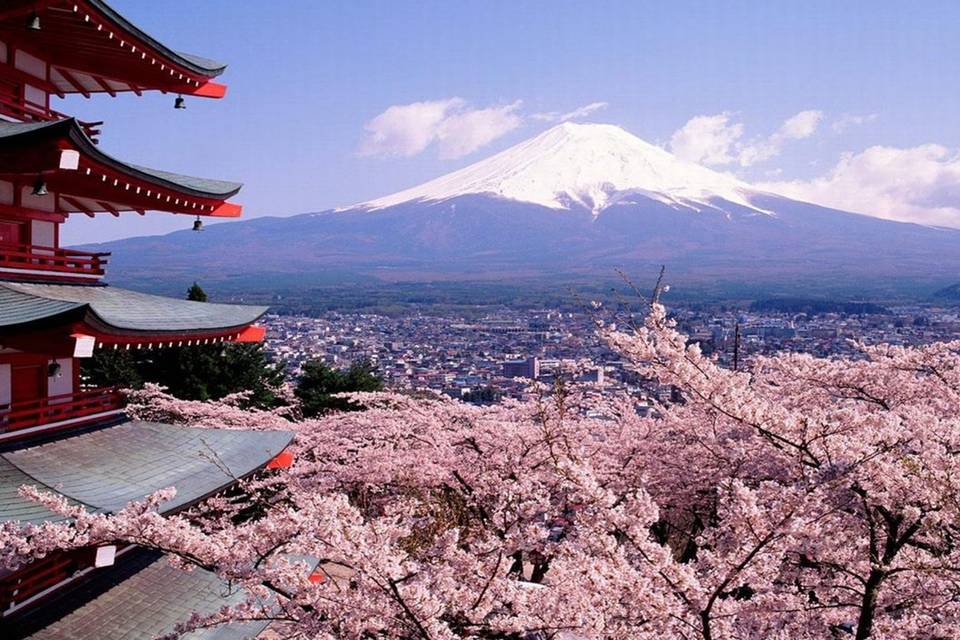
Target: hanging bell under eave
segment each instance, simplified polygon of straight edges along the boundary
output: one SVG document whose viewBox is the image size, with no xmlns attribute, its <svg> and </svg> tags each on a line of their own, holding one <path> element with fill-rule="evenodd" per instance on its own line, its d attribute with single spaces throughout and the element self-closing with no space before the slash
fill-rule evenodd
<svg viewBox="0 0 960 640">
<path fill-rule="evenodd" d="M 179 110 L 186 109 L 185 100 L 182 96 L 178 96 L 175 100 L 174 108 Z"/>
<path fill-rule="evenodd" d="M 199 216 L 198 215 L 196 219 L 193 223 L 192 230 L 198 232 L 203 230 L 203 223 Z"/>
<path fill-rule="evenodd" d="M 30 31 L 41 31 L 41 25 L 40 18 L 38 14 L 34 12 L 30 16 L 27 21 L 26 25 L 26 29 Z"/>
<path fill-rule="evenodd" d="M 37 196 L 43 196 L 48 195 L 48 191 L 47 186 L 45 182 L 42 177 L 38 177 L 33 186 L 32 195 Z"/>
</svg>

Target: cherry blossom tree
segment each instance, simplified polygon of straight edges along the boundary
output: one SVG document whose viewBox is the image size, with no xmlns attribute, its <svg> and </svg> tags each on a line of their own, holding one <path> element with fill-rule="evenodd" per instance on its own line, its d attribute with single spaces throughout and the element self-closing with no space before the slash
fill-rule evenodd
<svg viewBox="0 0 960 640">
<path fill-rule="evenodd" d="M 653 304 L 644 325 L 628 332 L 600 325 L 600 334 L 642 373 L 679 388 L 684 399 L 641 418 L 630 394 L 607 396 L 587 386 L 532 387 L 529 399 L 479 407 L 449 400 L 384 393 L 351 395 L 368 409 L 303 421 L 280 411 L 243 411 L 233 403 L 178 402 L 152 386 L 132 396 L 133 415 L 212 427 L 279 429 L 295 431 L 296 463 L 290 468 L 239 481 L 243 493 L 212 498 L 185 513 L 161 518 L 155 508 L 173 492 L 166 489 L 115 514 L 93 514 L 28 486 L 22 493 L 68 517 L 66 522 L 0 528 L 0 563 L 12 568 L 54 551 L 122 541 L 164 551 L 180 565 L 211 570 L 250 596 L 243 604 L 184 622 L 180 631 L 248 619 L 272 619 L 279 634 L 307 638 L 703 638 L 953 638 L 960 629 L 960 491 L 960 342 L 913 348 L 862 345 L 858 359 L 825 359 L 796 354 L 757 359 L 740 372 L 724 369 L 678 332 L 661 305 Z"/>
</svg>

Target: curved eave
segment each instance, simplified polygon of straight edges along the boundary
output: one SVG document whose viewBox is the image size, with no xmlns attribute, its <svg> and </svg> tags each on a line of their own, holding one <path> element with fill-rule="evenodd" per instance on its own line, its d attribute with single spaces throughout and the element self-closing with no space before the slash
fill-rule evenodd
<svg viewBox="0 0 960 640">
<path fill-rule="evenodd" d="M 0 5 L 0 40 L 16 45 L 16 49 L 29 57 L 14 74 L 25 71 L 34 85 L 56 95 L 79 94 L 89 97 L 93 93 L 141 92 L 152 90 L 213 98 L 224 98 L 226 86 L 213 81 L 226 69 L 226 64 L 197 55 L 174 50 L 138 27 L 102 0 L 8 0 Z M 26 30 L 25 24 L 35 18 L 39 28 Z"/>
<path fill-rule="evenodd" d="M 96 162 L 109 167 L 118 172 L 143 182 L 153 184 L 162 188 L 200 198 L 225 200 L 237 194 L 243 186 L 239 183 L 196 177 L 143 167 L 119 160 L 102 151 L 92 141 L 74 118 L 59 122 L 68 123 L 68 136 L 81 153 Z"/>
<path fill-rule="evenodd" d="M 9 502 L 0 503 L 0 521 L 39 522 L 58 518 L 46 510 L 15 499 L 14 494 L 21 484 L 35 484 L 60 494 L 92 511 L 116 512 L 132 500 L 138 500 L 168 486 L 175 486 L 178 494 L 158 507 L 161 513 L 175 513 L 231 486 L 236 479 L 248 476 L 262 469 L 291 443 L 294 434 L 288 432 L 206 429 L 150 422 L 128 421 L 118 425 L 0 454 L 0 497 L 8 498 Z"/>
<path fill-rule="evenodd" d="M 177 626 L 194 614 L 207 615 L 214 614 L 223 607 L 242 604 L 250 593 L 222 580 L 213 573 L 198 568 L 188 571 L 174 566 L 167 557 L 160 557 L 158 552 L 138 550 L 127 555 L 116 567 L 98 570 L 85 581 L 83 589 L 65 590 L 58 593 L 54 603 L 28 611 L 21 617 L 14 616 L 9 623 L 14 637 L 25 637 L 29 640 L 75 640 L 79 638 L 95 638 L 99 640 L 147 640 L 160 637 L 177 637 L 183 640 L 247 640 L 261 637 L 270 620 L 254 620 L 228 623 L 184 634 L 175 634 Z"/>
<path fill-rule="evenodd" d="M 90 138 L 75 118 L 39 123 L 0 122 L 0 175 L 7 175 L 29 185 L 41 174 L 49 182 L 48 190 L 61 196 L 59 211 L 92 213 L 97 211 L 152 210 L 221 217 L 239 217 L 242 206 L 226 201 L 242 189 L 241 183 L 192 176 L 145 167 L 122 161 L 102 151 Z M 71 165 L 64 161 L 64 152 L 76 153 Z"/>
<path fill-rule="evenodd" d="M 103 345 L 141 343 L 173 344 L 218 341 L 243 341 L 245 330 L 252 325 L 267 311 L 267 307 L 196 302 L 162 297 L 111 287 L 95 286 L 0 282 L 0 334 L 15 337 L 24 331 L 62 333 L 66 330 L 92 336 Z"/>
<path fill-rule="evenodd" d="M 81 0 L 77 4 L 85 5 L 95 12 L 103 19 L 108 21 L 118 29 L 127 34 L 130 39 L 138 40 L 141 44 L 146 45 L 161 55 L 169 62 L 199 75 L 210 78 L 217 77 L 225 71 L 227 65 L 223 63 L 192 54 L 178 52 L 168 47 L 142 30 L 107 4 L 101 0 Z"/>
</svg>

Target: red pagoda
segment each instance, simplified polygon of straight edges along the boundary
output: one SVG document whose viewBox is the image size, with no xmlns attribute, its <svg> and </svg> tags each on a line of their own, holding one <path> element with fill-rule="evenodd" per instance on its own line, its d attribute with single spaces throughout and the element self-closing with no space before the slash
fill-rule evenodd
<svg viewBox="0 0 960 640">
<path fill-rule="evenodd" d="M 52 96 L 160 92 L 176 95 L 175 106 L 181 107 L 185 96 L 223 98 L 227 88 L 215 80 L 225 69 L 224 64 L 174 51 L 134 26 L 101 0 L 7 0 L 0 4 L 0 521 L 41 522 L 58 516 L 20 497 L 17 488 L 28 483 L 55 492 L 94 511 L 111 512 L 166 486 L 177 487 L 176 499 L 162 507 L 165 514 L 182 510 L 263 468 L 286 448 L 292 436 L 288 433 L 205 429 L 132 421 L 125 416 L 120 393 L 114 388 L 87 388 L 83 381 L 84 360 L 100 349 L 154 349 L 219 342 L 260 341 L 264 331 L 255 324 L 266 308 L 174 300 L 116 288 L 102 283 L 109 255 L 66 249 L 60 244 L 60 228 L 70 216 L 156 211 L 197 217 L 237 217 L 242 207 L 229 200 L 241 189 L 237 183 L 186 176 L 130 164 L 101 151 L 96 142 L 103 122 L 82 122 L 51 109 Z M 159 558 L 132 548 L 102 548 L 51 556 L 14 572 L 0 573 L 0 636 L 50 638 L 149 638 L 169 632 L 192 611 L 214 611 L 227 602 L 216 576 L 199 571 L 183 574 Z M 225 627 L 216 638 L 249 637 L 260 629 Z"/>
</svg>

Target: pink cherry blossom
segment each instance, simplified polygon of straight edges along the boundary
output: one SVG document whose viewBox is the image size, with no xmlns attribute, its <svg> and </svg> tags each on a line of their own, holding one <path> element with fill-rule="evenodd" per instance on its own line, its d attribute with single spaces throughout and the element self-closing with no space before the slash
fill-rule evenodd
<svg viewBox="0 0 960 640">
<path fill-rule="evenodd" d="M 0 563 L 13 568 L 57 550 L 123 541 L 165 551 L 183 568 L 207 568 L 251 595 L 242 605 L 183 621 L 179 631 L 253 618 L 271 618 L 280 634 L 309 638 L 478 638 L 717 639 L 954 638 L 960 633 L 960 342 L 918 347 L 863 346 L 860 358 L 842 360 L 790 354 L 758 359 L 739 372 L 720 367 L 678 331 L 657 303 L 641 328 L 628 332 L 601 327 L 600 334 L 642 373 L 681 390 L 684 402 L 659 407 L 654 417 L 639 416 L 629 395 L 602 397 L 588 387 L 535 388 L 530 399 L 481 408 L 445 399 L 384 393 L 354 395 L 368 410 L 300 421 L 293 411 L 244 411 L 231 403 L 179 402 L 153 386 L 131 395 L 133 416 L 220 428 L 281 429 L 295 432 L 296 463 L 242 482 L 243 497 L 217 496 L 175 517 L 159 517 L 155 508 L 172 490 L 165 490 L 116 514 L 89 514 L 62 499 L 25 486 L 23 494 L 70 518 L 69 522 L 0 527 Z M 305 558 L 317 559 L 322 580 L 312 579 Z"/>
</svg>

